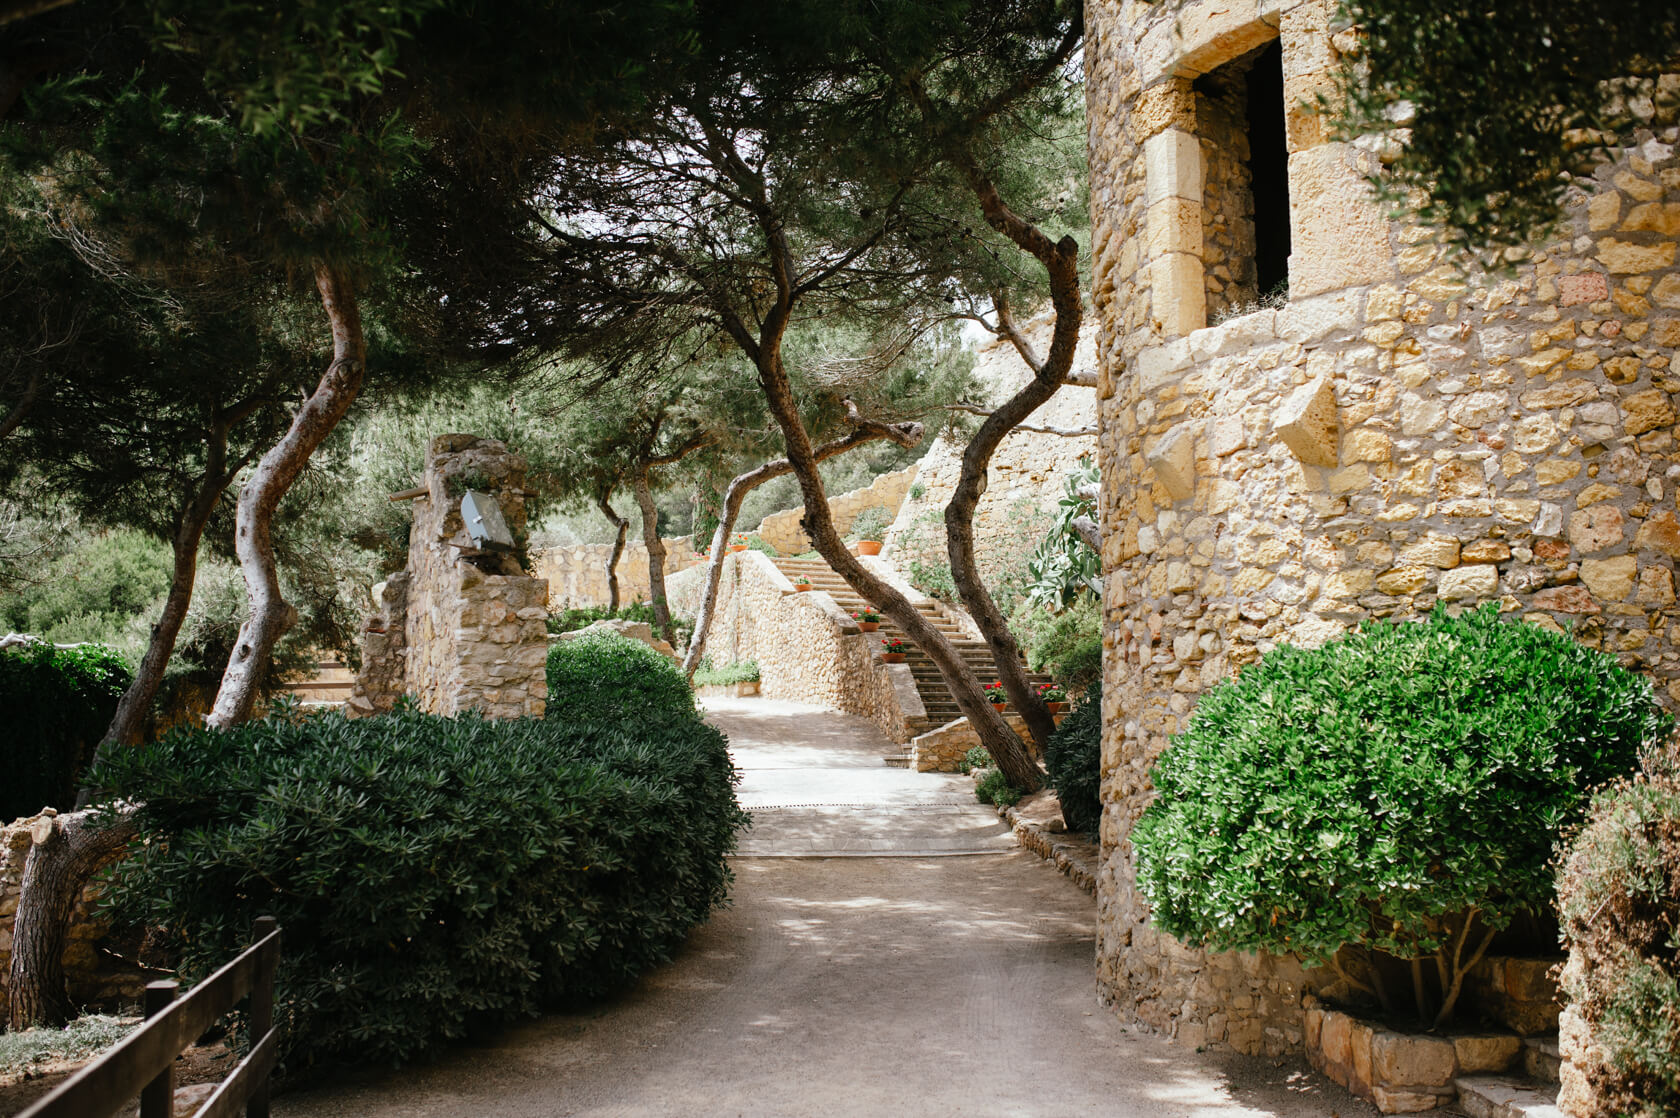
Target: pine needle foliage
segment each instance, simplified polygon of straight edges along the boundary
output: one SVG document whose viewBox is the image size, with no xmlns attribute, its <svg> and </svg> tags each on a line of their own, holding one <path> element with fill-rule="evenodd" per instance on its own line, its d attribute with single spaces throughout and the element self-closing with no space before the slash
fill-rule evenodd
<svg viewBox="0 0 1680 1118">
<path fill-rule="evenodd" d="M 1446 1014 L 1458 971 L 1469 966 L 1476 942 L 1525 912 L 1541 912 L 1552 899 L 1550 861 L 1559 833 L 1583 819 L 1592 787 L 1632 771 L 1643 748 L 1669 734 L 1673 720 L 1657 706 L 1648 681 L 1562 634 L 1500 619 L 1493 605 L 1453 618 L 1440 607 L 1425 621 L 1410 624 L 1372 623 L 1314 650 L 1283 646 L 1208 693 L 1151 773 L 1158 796 L 1131 832 L 1141 886 L 1156 925 L 1196 947 L 1291 953 L 1316 966 L 1346 947 L 1408 959 L 1439 957 Z"/>
</svg>

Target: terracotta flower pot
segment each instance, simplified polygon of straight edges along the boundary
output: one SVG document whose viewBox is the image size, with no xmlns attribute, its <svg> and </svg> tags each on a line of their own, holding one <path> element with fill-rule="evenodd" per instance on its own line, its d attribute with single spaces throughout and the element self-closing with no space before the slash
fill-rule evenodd
<svg viewBox="0 0 1680 1118">
<path fill-rule="evenodd" d="M 1008 705 L 1008 702 L 992 702 L 991 704 L 995 710 L 1001 713 L 1005 711 Z"/>
<path fill-rule="evenodd" d="M 795 582 L 794 586 L 795 592 L 804 592 L 812 590 L 812 584 L 805 582 Z"/>
<path fill-rule="evenodd" d="M 878 555 L 881 551 L 882 545 L 881 541 L 868 540 L 858 541 L 857 547 L 859 555 L 870 556 Z"/>
<path fill-rule="evenodd" d="M 1046 701 L 1046 705 L 1052 714 L 1062 713 L 1068 710 L 1070 704 L 1066 701 Z"/>
<path fill-rule="evenodd" d="M 879 622 L 858 621 L 858 626 L 862 632 L 873 632 L 878 630 L 880 626 Z"/>
<path fill-rule="evenodd" d="M 741 552 L 747 550 L 747 545 L 742 544 L 738 545 L 733 545 L 729 546 L 728 551 L 732 553 Z"/>
<path fill-rule="evenodd" d="M 889 652 L 882 653 L 882 662 L 890 664 L 903 663 L 906 658 L 906 654 L 901 652 L 897 653 Z"/>
</svg>

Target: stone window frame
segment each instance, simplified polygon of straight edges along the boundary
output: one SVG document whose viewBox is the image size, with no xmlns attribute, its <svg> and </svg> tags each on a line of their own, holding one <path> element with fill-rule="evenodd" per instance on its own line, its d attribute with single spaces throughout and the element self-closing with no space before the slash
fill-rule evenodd
<svg viewBox="0 0 1680 1118">
<path fill-rule="evenodd" d="M 1144 141 L 1147 266 L 1152 297 L 1152 316 L 1166 338 L 1181 337 L 1208 326 L 1203 229 L 1206 166 L 1195 121 L 1193 82 L 1201 76 L 1285 36 L 1278 4 L 1217 11 L 1212 18 L 1190 22 L 1191 39 L 1174 38 L 1169 60 L 1154 73 L 1141 73 L 1146 88 L 1179 108 L 1170 124 Z M 1176 36 L 1185 29 L 1185 22 L 1166 24 Z M 1291 189 L 1291 208 L 1296 202 Z"/>
</svg>

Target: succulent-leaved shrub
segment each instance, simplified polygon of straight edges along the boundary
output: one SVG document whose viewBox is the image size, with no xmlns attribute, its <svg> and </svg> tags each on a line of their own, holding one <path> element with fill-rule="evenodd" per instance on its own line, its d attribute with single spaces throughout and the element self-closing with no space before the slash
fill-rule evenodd
<svg viewBox="0 0 1680 1118">
<path fill-rule="evenodd" d="M 1100 821 L 1101 681 L 1093 684 L 1056 729 L 1046 744 L 1045 757 L 1049 783 L 1057 793 L 1064 821 L 1070 829 L 1092 835 L 1096 834 Z"/>
<path fill-rule="evenodd" d="M 982 803 L 991 804 L 1002 807 L 1012 806 L 1022 798 L 1021 792 L 1012 786 L 1001 770 L 991 769 L 986 771 L 976 786 L 976 797 Z"/>
<path fill-rule="evenodd" d="M 194 982 L 244 948 L 255 916 L 272 913 L 283 926 L 284 951 L 276 998 L 291 1070 L 321 1059 L 405 1061 L 480 1027 L 536 1011 L 540 1005 L 605 994 L 671 956 L 686 934 L 724 900 L 731 876 L 725 859 L 746 819 L 733 798 L 734 773 L 722 734 L 693 716 L 583 723 L 436 717 L 401 709 L 388 715 L 348 721 L 337 714 L 247 723 L 224 733 L 181 729 L 148 746 L 122 751 L 96 774 L 100 785 L 140 802 L 141 843 L 114 870 L 110 897 L 119 917 L 168 930 L 185 979 Z"/>
<path fill-rule="evenodd" d="M 1673 721 L 1657 707 L 1648 681 L 1621 668 L 1612 657 L 1535 626 L 1501 620 L 1492 606 L 1453 618 L 1439 608 L 1428 620 L 1410 624 L 1370 623 L 1315 650 L 1282 646 L 1207 693 L 1151 773 L 1158 796 L 1132 831 L 1140 886 L 1158 926 L 1196 946 L 1292 953 L 1313 964 L 1376 952 L 1407 959 L 1433 956 L 1418 1013 L 1444 1021 L 1454 1007 L 1460 977 L 1497 931 L 1523 912 L 1540 912 L 1552 897 L 1549 861 L 1560 830 L 1582 819 L 1591 787 L 1631 771 L 1643 746 L 1666 737 Z M 1375 967 L 1362 982 L 1388 1003 Z"/>
<path fill-rule="evenodd" d="M 1572 1056 L 1587 1079 L 1598 1113 L 1636 1118 L 1669 1118 L 1680 1113 L 1680 756 L 1654 766 L 1647 776 L 1615 785 L 1595 796 L 1588 823 L 1572 843 L 1559 871 L 1559 905 L 1571 959 L 1563 974 L 1563 993 L 1585 1027 L 1590 1044 Z"/>
<path fill-rule="evenodd" d="M 546 669 L 548 690 L 546 718 L 575 722 L 677 716 L 694 717 L 694 699 L 686 677 L 672 659 L 640 641 L 606 631 L 596 631 L 556 643 L 549 650 Z"/>
<path fill-rule="evenodd" d="M 6 776 L 0 782 L 0 823 L 35 813 L 44 807 L 68 809 L 74 806 L 79 781 L 130 680 L 129 670 L 113 651 L 95 644 L 62 649 L 43 642 L 0 651 L 0 709 L 5 710 L 8 723 L 7 743 L 0 755 Z"/>
</svg>

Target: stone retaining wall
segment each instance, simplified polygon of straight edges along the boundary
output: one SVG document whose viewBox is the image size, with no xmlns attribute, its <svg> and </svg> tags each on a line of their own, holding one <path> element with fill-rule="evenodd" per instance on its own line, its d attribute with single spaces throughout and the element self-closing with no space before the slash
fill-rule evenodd
<svg viewBox="0 0 1680 1118">
<path fill-rule="evenodd" d="M 605 607 L 610 601 L 605 565 L 612 551 L 611 544 L 590 544 L 536 550 L 532 552 L 532 567 L 535 575 L 549 582 L 549 607 L 556 611 L 569 608 Z M 616 569 L 622 604 L 651 600 L 647 549 L 642 542 L 627 543 Z M 706 558 L 693 550 L 689 536 L 664 539 L 666 549 L 665 572 L 667 577 L 704 563 Z"/>
<path fill-rule="evenodd" d="M 1307 977 L 1291 960 L 1194 952 L 1153 928 L 1134 885 L 1129 830 L 1152 796 L 1148 770 L 1205 690 L 1282 642 L 1314 646 L 1369 617 L 1417 617 L 1442 601 L 1456 608 L 1489 601 L 1532 624 L 1561 628 L 1652 676 L 1665 703 L 1680 701 L 1680 618 L 1673 577 L 1680 550 L 1675 349 L 1680 343 L 1680 162 L 1675 159 L 1680 80 L 1665 77 L 1646 106 L 1651 125 L 1610 165 L 1569 187 L 1567 227 L 1507 274 L 1465 273 L 1432 231 L 1389 221 L 1363 181 L 1378 157 L 1359 145 L 1334 142 L 1305 103 L 1330 86 L 1342 50 L 1357 50 L 1355 32 L 1331 32 L 1331 0 L 1188 0 L 1180 4 L 1088 0 L 1086 55 L 1093 227 L 1093 296 L 1099 313 L 1105 592 L 1104 866 L 1099 881 L 1098 984 L 1123 1015 L 1180 1037 L 1265 1054 L 1300 1048 Z M 1218 103 L 1216 73 L 1281 39 L 1289 192 L 1289 301 L 1209 326 L 1222 301 L 1213 284 L 1242 240 L 1209 241 L 1209 222 L 1240 218 L 1240 178 L 1222 169 L 1231 107 Z"/>
<path fill-rule="evenodd" d="M 877 476 L 868 486 L 830 497 L 828 501 L 836 531 L 843 537 L 851 534 L 854 521 L 866 508 L 877 507 L 883 509 L 889 526 L 899 512 L 907 493 L 919 475 L 919 462 L 902 470 Z M 813 550 L 813 545 L 801 526 L 804 510 L 800 507 L 770 514 L 764 517 L 757 530 L 759 536 L 783 555 L 797 555 Z"/>
<path fill-rule="evenodd" d="M 871 718 L 894 743 L 910 739 L 908 721 L 925 713 L 908 666 L 883 664 L 874 634 L 865 634 L 825 591 L 795 591 L 792 583 L 762 552 L 747 551 L 726 555 L 712 630 L 707 641 L 708 656 L 714 664 L 758 662 L 761 695 L 809 703 Z M 672 608 L 696 614 L 705 570 L 696 567 L 672 582 Z"/>
</svg>

